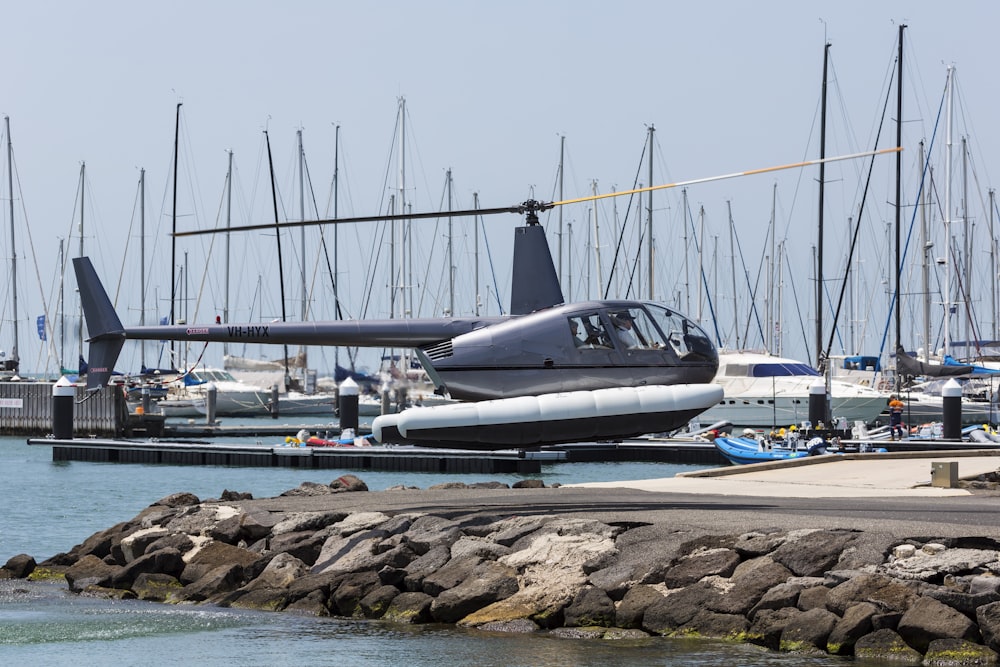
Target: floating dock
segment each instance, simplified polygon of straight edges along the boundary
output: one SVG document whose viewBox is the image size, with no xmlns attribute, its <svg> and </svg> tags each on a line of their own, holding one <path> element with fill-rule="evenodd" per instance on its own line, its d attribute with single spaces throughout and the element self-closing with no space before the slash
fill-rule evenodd
<svg viewBox="0 0 1000 667">
<path fill-rule="evenodd" d="M 554 462 L 567 459 L 563 452 L 508 450 L 489 452 L 404 446 L 338 447 L 269 446 L 195 442 L 175 442 L 110 439 L 45 439 L 28 439 L 28 445 L 52 447 L 53 461 L 70 461 L 178 465 L 269 467 L 285 467 L 305 469 L 342 469 L 450 473 L 512 473 L 523 474 L 540 473 L 542 462 Z"/>
</svg>

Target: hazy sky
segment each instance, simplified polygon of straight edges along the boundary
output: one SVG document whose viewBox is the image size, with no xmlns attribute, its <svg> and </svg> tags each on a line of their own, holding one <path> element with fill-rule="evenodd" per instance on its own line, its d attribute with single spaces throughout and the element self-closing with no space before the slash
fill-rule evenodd
<svg viewBox="0 0 1000 667">
<path fill-rule="evenodd" d="M 86 163 L 84 243 L 128 322 L 139 322 L 138 185 L 140 167 L 146 169 L 147 321 L 166 315 L 170 265 L 171 172 L 176 104 L 182 101 L 178 229 L 221 226 L 228 150 L 235 152 L 233 224 L 274 222 L 262 130 L 269 129 L 282 220 L 299 218 L 295 131 L 301 130 L 319 215 L 329 216 L 336 125 L 340 127 L 339 209 L 341 216 L 383 213 L 398 183 L 394 143 L 400 98 L 406 98 L 406 198 L 414 210 L 445 209 L 445 172 L 453 170 L 453 208 L 492 207 L 555 197 L 561 137 L 565 137 L 565 198 L 628 189 L 649 178 L 644 153 L 648 126 L 654 125 L 654 182 L 668 183 L 807 160 L 819 156 L 819 108 L 824 40 L 832 43 L 827 155 L 871 150 L 895 64 L 898 24 L 906 22 L 904 90 L 904 197 L 912 206 L 919 180 L 918 141 L 932 136 L 949 63 L 957 66 L 954 165 L 960 163 L 958 137 L 968 135 L 970 208 L 977 234 L 987 232 L 986 198 L 1000 142 L 995 116 L 998 4 L 991 2 L 619 2 L 187 2 L 21 2 L 5 8 L 0 59 L 6 65 L 0 88 L 0 112 L 10 117 L 13 143 L 20 355 L 26 372 L 54 367 L 38 338 L 34 319 L 48 307 L 55 318 L 58 241 L 65 239 L 69 257 L 77 254 L 81 163 Z M 776 240 L 786 242 L 781 301 L 784 353 L 813 358 L 813 247 L 816 242 L 817 167 L 690 187 L 686 218 L 679 189 L 654 195 L 655 297 L 697 315 L 714 334 L 706 294 L 711 292 L 723 343 L 762 346 L 755 317 L 765 318 L 761 260 L 769 251 L 768 226 L 775 201 Z M 886 316 L 887 224 L 892 222 L 894 157 L 877 159 L 862 232 L 861 283 L 837 347 L 879 348 Z M 630 202 L 621 198 L 597 205 L 601 267 L 594 260 L 591 204 L 564 208 L 567 297 L 584 299 L 599 275 L 622 297 L 632 264 L 610 276 L 615 226 L 623 223 Z M 370 227 L 339 232 L 341 287 L 348 316 L 388 316 L 388 250 L 379 230 Z M 233 241 L 231 321 L 280 317 L 274 289 L 277 262 L 273 235 L 252 233 Z M 827 168 L 827 271 L 843 273 L 848 216 L 856 218 L 868 162 L 856 161 Z M 206 322 L 222 311 L 221 239 L 200 238 L 177 246 L 189 255 L 189 318 Z M 442 223 L 422 223 L 411 277 L 413 306 L 422 315 L 438 315 L 446 305 Z M 304 262 L 313 295 L 312 318 L 334 317 L 314 231 L 302 258 L 297 231 L 286 238 L 286 280 L 296 283 Z M 508 299 L 512 215 L 484 220 L 497 281 L 491 287 L 482 248 L 480 302 Z M 12 343 L 7 159 L 2 160 L 4 289 L 1 293 L 0 348 L 9 351 Z M 456 240 L 456 313 L 469 314 L 474 304 L 471 230 Z M 894 91 L 879 148 L 895 144 Z M 631 260 L 638 234 L 633 201 L 625 236 Z M 298 317 L 300 287 L 290 287 L 288 317 Z M 742 256 L 731 253 L 727 201 Z M 752 285 L 757 284 L 758 317 L 748 313 Z M 76 312 L 70 277 L 65 310 Z M 979 306 L 982 322 L 990 324 L 989 300 Z M 545 217 L 554 248 L 556 217 Z M 734 310 L 731 265 L 738 275 Z M 945 150 L 941 126 L 934 151 Z M 986 263 L 989 241 L 977 243 Z M 700 261 L 693 240 L 703 240 Z"/>
</svg>

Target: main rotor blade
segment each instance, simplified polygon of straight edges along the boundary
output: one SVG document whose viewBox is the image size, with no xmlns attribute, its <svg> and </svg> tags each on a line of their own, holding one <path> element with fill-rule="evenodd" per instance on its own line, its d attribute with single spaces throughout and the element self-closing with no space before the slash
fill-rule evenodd
<svg viewBox="0 0 1000 667">
<path fill-rule="evenodd" d="M 746 176 L 817 165 L 823 163 L 847 160 L 898 152 L 903 151 L 902 147 L 893 147 L 885 149 L 818 159 L 721 175 L 634 189 L 594 195 L 572 199 L 552 202 L 552 206 L 556 206 L 593 201 L 608 198 L 674 188 Z"/>
<path fill-rule="evenodd" d="M 497 208 L 419 213 L 408 213 L 319 220 L 295 221 L 276 223 L 265 223 L 217 228 L 184 231 L 173 233 L 174 237 L 181 237 L 230 232 L 283 229 L 322 225 L 401 220 L 474 216 L 479 215 L 490 215 L 502 213 L 523 213 L 525 209 L 522 205 Z"/>
</svg>

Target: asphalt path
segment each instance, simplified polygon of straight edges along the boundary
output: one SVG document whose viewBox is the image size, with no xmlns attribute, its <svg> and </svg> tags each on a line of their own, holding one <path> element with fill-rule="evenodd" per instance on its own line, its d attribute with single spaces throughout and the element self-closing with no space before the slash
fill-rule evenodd
<svg viewBox="0 0 1000 667">
<path fill-rule="evenodd" d="M 506 518 L 542 515 L 587 518 L 610 524 L 657 524 L 664 528 L 710 534 L 739 534 L 753 530 L 790 530 L 808 528 L 857 530 L 898 537 L 960 537 L 983 536 L 1000 538 L 1000 496 L 988 493 L 949 497 L 823 498 L 762 497 L 652 491 L 621 487 L 600 488 L 562 487 L 537 489 L 416 489 L 342 493 L 310 497 L 295 496 L 226 503 L 271 511 L 298 512 L 331 511 L 379 511 L 393 515 L 401 513 L 427 513 L 463 521 L 484 522 Z"/>
</svg>

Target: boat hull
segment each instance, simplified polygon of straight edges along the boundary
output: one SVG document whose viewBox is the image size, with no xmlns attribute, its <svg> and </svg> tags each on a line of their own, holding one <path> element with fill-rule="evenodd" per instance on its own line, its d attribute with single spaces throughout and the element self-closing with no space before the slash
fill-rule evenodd
<svg viewBox="0 0 1000 667">
<path fill-rule="evenodd" d="M 783 448 L 775 448 L 767 450 L 761 449 L 756 441 L 745 438 L 731 438 L 721 437 L 715 439 L 714 443 L 717 449 L 727 460 L 736 465 L 785 460 L 809 456 L 809 451 L 804 448 L 794 450 Z"/>
</svg>

